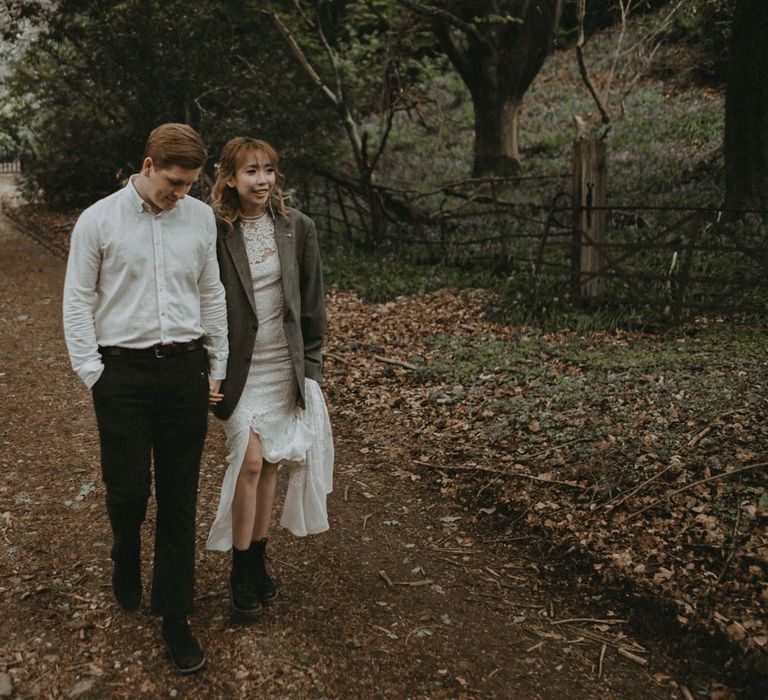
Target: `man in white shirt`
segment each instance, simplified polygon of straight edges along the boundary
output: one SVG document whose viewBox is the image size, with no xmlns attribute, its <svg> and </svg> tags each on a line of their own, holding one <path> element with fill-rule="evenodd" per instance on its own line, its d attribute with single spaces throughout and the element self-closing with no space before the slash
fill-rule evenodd
<svg viewBox="0 0 768 700">
<path fill-rule="evenodd" d="M 153 460 L 157 509 L 151 611 L 163 616 L 162 635 L 177 669 L 187 674 L 203 667 L 206 655 L 189 630 L 187 616 L 193 609 L 196 504 L 200 461 L 207 428 L 207 407 L 222 400 L 218 389 L 225 375 L 228 352 L 225 298 L 216 257 L 216 225 L 211 208 L 186 194 L 208 158 L 199 134 L 184 124 L 163 124 L 149 135 L 141 171 L 121 190 L 95 203 L 81 214 L 72 232 L 63 301 L 64 330 L 72 366 L 92 392 L 100 439 L 102 471 L 113 538 L 113 591 L 122 609 L 136 610 L 141 600 L 140 527 L 145 518 L 151 482 L 150 464 Z"/>
</svg>

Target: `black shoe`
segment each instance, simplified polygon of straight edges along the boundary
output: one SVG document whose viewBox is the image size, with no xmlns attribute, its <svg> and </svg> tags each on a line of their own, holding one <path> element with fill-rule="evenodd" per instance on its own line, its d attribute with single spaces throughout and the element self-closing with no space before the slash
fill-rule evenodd
<svg viewBox="0 0 768 700">
<path fill-rule="evenodd" d="M 140 567 L 140 560 L 137 556 L 114 561 L 112 577 L 112 589 L 118 604 L 125 610 L 132 611 L 138 609 L 142 595 L 142 589 Z"/>
<path fill-rule="evenodd" d="M 270 559 L 266 553 L 267 537 L 260 540 L 252 542 L 248 552 L 251 559 L 256 593 L 261 604 L 266 605 L 275 600 L 278 596 L 279 589 L 275 581 L 267 571 L 266 562 Z"/>
<path fill-rule="evenodd" d="M 233 547 L 232 552 L 232 571 L 230 577 L 230 588 L 232 607 L 239 613 L 247 615 L 253 615 L 261 610 L 261 602 L 255 587 L 253 566 L 249 554 L 249 550 L 239 550 Z"/>
<path fill-rule="evenodd" d="M 199 670 L 205 665 L 206 657 L 199 643 L 191 634 L 186 616 L 164 616 L 162 626 L 162 637 L 166 645 L 172 660 L 178 671 L 183 674 L 189 674 Z"/>
</svg>

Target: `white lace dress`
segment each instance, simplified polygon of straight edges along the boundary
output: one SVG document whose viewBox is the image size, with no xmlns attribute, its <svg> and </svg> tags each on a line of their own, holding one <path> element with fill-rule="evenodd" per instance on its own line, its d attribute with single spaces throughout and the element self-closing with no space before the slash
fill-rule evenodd
<svg viewBox="0 0 768 700">
<path fill-rule="evenodd" d="M 228 466 L 223 480 L 216 518 L 211 528 L 206 547 L 213 550 L 227 551 L 232 545 L 232 502 L 251 429 L 261 438 L 264 460 L 289 470 L 289 479 L 280 524 L 299 536 L 321 532 L 328 529 L 326 495 L 331 491 L 334 451 L 329 417 L 321 389 L 315 380 L 305 379 L 306 410 L 296 406 L 296 380 L 283 326 L 284 304 L 280 262 L 275 239 L 274 225 L 270 216 L 240 220 L 250 268 L 258 321 L 258 330 L 247 381 L 241 397 L 232 415 L 223 423 L 229 452 L 227 456 Z"/>
</svg>

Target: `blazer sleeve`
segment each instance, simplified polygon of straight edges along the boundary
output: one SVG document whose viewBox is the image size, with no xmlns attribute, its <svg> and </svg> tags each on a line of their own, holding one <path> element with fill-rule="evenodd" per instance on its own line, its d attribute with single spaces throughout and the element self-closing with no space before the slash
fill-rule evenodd
<svg viewBox="0 0 768 700">
<path fill-rule="evenodd" d="M 326 322 L 324 290 L 321 261 L 317 234 L 314 222 L 306 217 L 304 243 L 299 263 L 300 274 L 301 316 L 300 323 L 303 336 L 305 368 L 305 376 L 320 383 L 322 376 L 322 347 L 326 329 Z"/>
</svg>

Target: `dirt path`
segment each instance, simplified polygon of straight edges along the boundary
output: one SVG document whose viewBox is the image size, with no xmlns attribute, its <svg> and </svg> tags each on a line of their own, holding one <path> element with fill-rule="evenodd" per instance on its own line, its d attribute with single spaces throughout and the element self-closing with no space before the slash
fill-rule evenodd
<svg viewBox="0 0 768 700">
<path fill-rule="evenodd" d="M 109 533 L 98 469 L 98 446 L 89 394 L 70 370 L 62 337 L 60 310 L 64 264 L 0 217 L 0 327 L 3 337 L 0 370 L 3 421 L 0 461 L 0 697 L 146 697 L 425 698 L 683 698 L 674 681 L 681 669 L 657 649 L 644 666 L 618 653 L 614 641 L 622 625 L 607 601 L 578 594 L 567 581 L 554 592 L 543 582 L 538 565 L 517 542 L 495 542 L 492 533 L 473 530 L 460 507 L 425 484 L 392 476 L 398 449 L 408 438 L 391 433 L 391 444 L 380 444 L 357 432 L 355 424 L 331 405 L 337 448 L 335 489 L 330 499 L 331 531 L 301 540 L 275 528 L 272 546 L 283 595 L 257 622 L 247 625 L 231 617 L 225 587 L 230 558 L 203 550 L 204 537 L 214 514 L 224 459 L 223 431 L 212 422 L 203 464 L 199 506 L 198 609 L 193 621 L 208 652 L 207 670 L 192 679 L 176 676 L 159 645 L 157 620 L 149 616 L 145 602 L 136 614 L 118 611 L 110 591 Z M 619 645 L 646 659 L 647 642 L 626 636 Z M 144 532 L 146 573 L 153 525 L 148 522 Z M 608 621 L 563 624 L 577 617 Z"/>
</svg>

